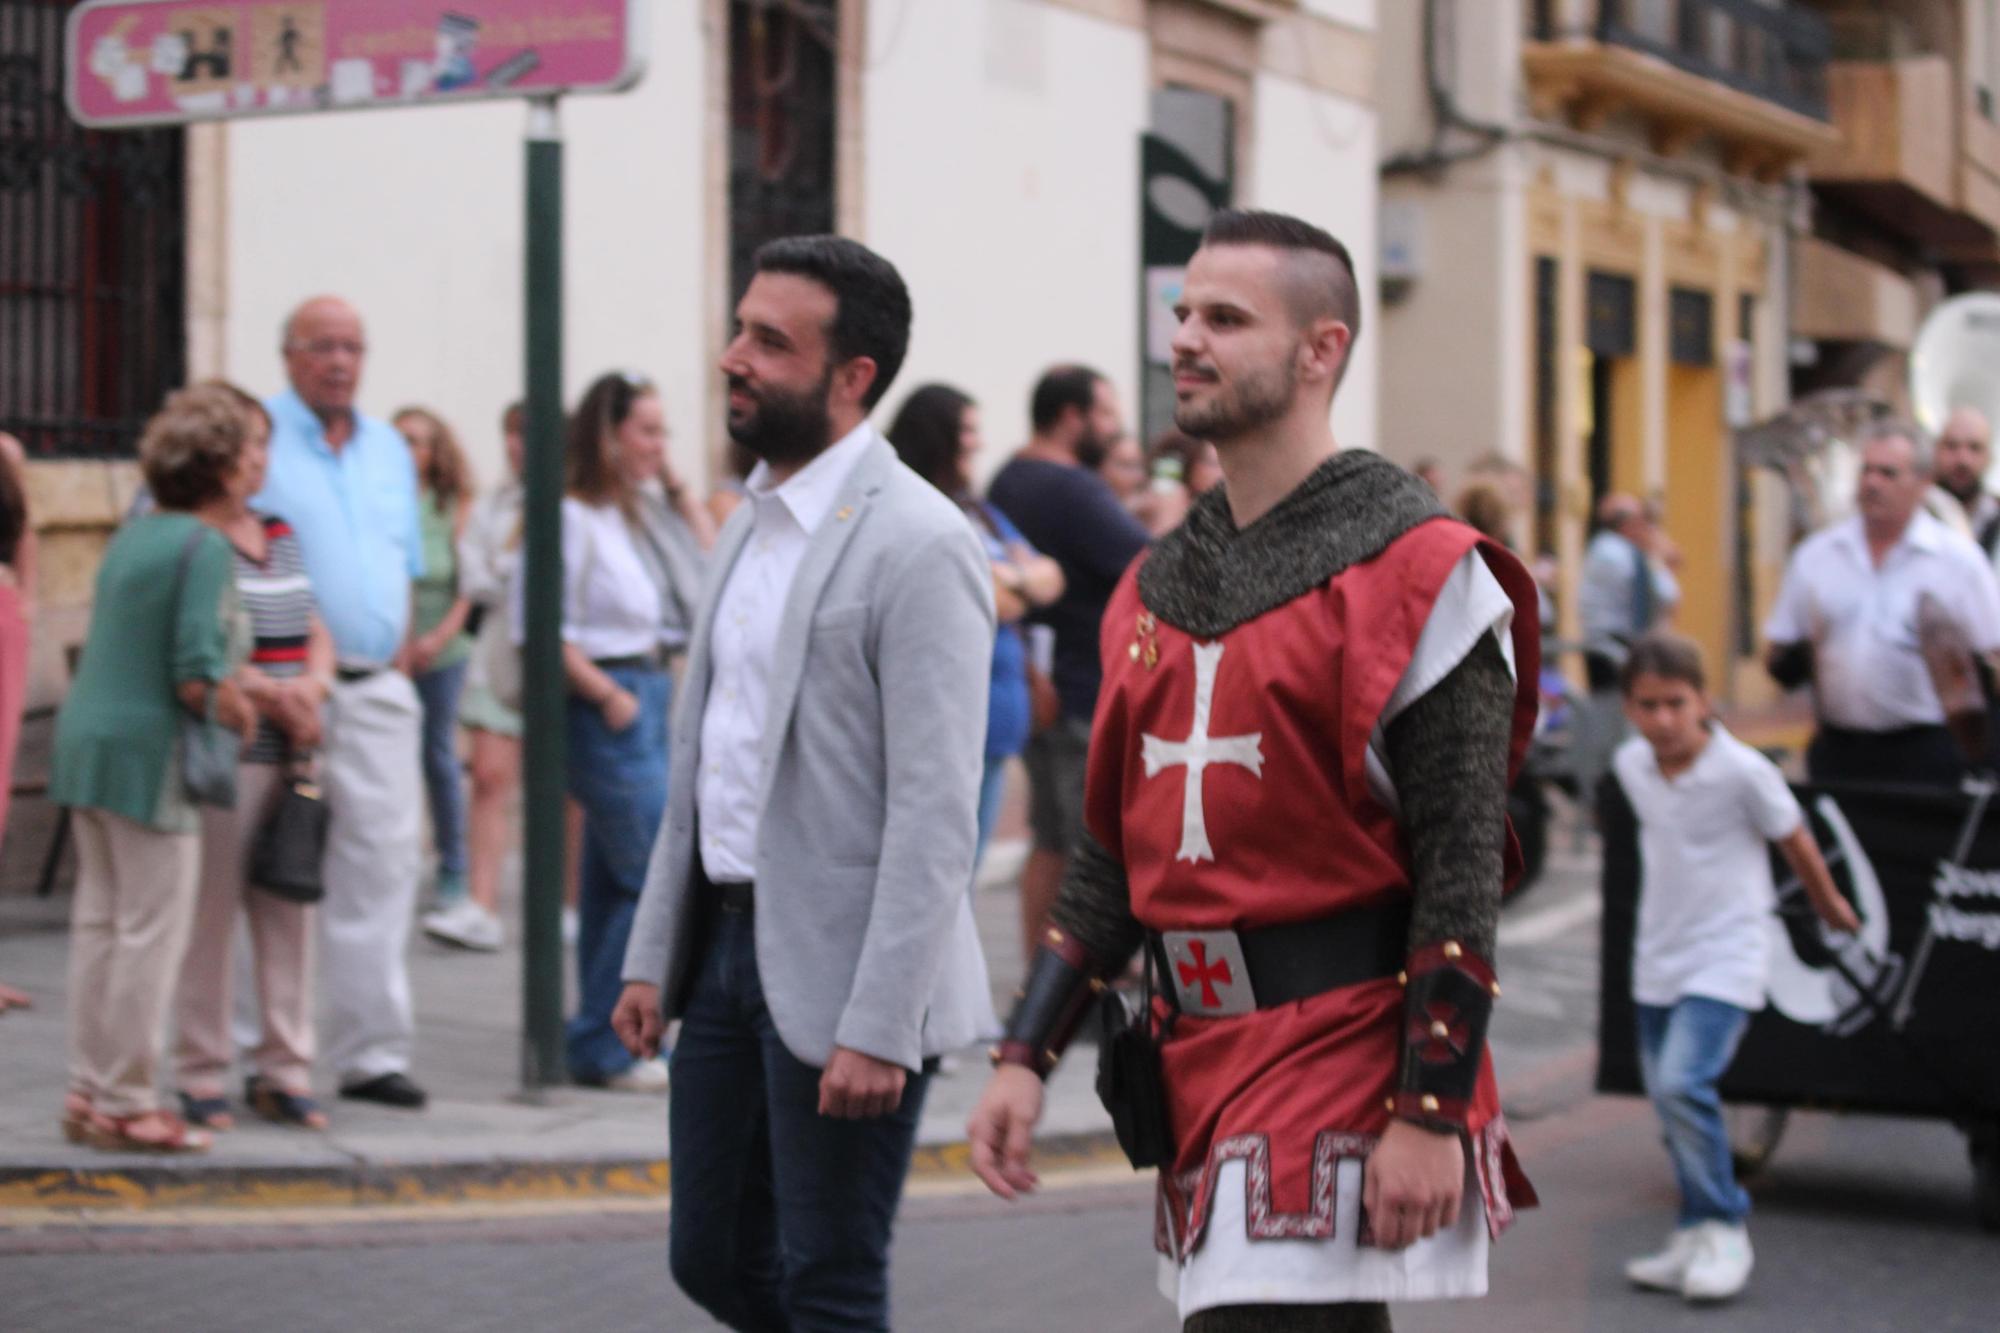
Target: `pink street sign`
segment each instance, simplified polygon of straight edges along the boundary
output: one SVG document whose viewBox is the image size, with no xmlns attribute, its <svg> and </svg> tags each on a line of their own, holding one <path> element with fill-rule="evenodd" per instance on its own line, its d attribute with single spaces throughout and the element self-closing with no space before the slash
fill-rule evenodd
<svg viewBox="0 0 2000 1333">
<path fill-rule="evenodd" d="M 441 104 L 481 98 L 546 96 L 565 92 L 621 90 L 644 74 L 643 0 L 87 0 L 69 16 L 66 68 L 70 111 L 84 125 L 115 127 L 343 109 Z"/>
</svg>

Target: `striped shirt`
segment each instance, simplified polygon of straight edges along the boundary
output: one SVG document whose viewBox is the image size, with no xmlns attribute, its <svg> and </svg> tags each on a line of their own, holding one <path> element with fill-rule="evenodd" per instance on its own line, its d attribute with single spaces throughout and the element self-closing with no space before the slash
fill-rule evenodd
<svg viewBox="0 0 2000 1333">
<path fill-rule="evenodd" d="M 316 604 L 296 535 L 284 519 L 261 514 L 265 538 L 265 560 L 260 563 L 234 546 L 234 572 L 240 600 L 254 640 L 249 664 L 273 680 L 297 677 L 306 673 L 309 635 Z M 277 763 L 285 761 L 290 746 L 282 731 L 268 719 L 262 719 L 255 742 L 242 753 L 244 763 Z"/>
</svg>

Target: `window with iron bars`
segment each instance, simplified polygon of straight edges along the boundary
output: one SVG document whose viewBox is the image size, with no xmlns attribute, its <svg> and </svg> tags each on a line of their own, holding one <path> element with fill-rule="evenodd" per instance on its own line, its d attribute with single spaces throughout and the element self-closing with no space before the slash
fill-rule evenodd
<svg viewBox="0 0 2000 1333">
<path fill-rule="evenodd" d="M 70 120 L 63 99 L 63 24 L 70 5 L 54 0 L 0 0 L 0 430 L 19 436 L 33 458 L 130 456 L 146 418 L 185 374 L 185 192 L 182 132 L 175 130 L 88 132 Z"/>
<path fill-rule="evenodd" d="M 729 152 L 730 314 L 752 277 L 754 253 L 766 241 L 790 235 L 829 233 L 836 229 L 835 175 L 839 15 L 837 0 L 731 0 L 729 7 Z"/>
</svg>

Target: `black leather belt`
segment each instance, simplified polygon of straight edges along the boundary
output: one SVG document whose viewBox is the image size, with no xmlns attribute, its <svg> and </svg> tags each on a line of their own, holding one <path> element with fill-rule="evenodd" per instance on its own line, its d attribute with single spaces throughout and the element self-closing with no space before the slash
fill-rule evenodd
<svg viewBox="0 0 2000 1333">
<path fill-rule="evenodd" d="M 336 667 L 336 679 L 341 683 L 355 683 L 371 679 L 388 668 L 380 666 L 340 665 Z"/>
<path fill-rule="evenodd" d="M 638 670 L 659 671 L 665 669 L 665 654 L 658 652 L 653 653 L 593 659 L 593 664 L 600 669 L 608 671 L 621 670 Z"/>
<path fill-rule="evenodd" d="M 1241 930 L 1149 932 L 1149 945 L 1165 983 L 1164 990 L 1180 1012 L 1197 1017 L 1226 1017 L 1274 1007 L 1346 986 L 1396 975 L 1407 959 L 1411 907 L 1406 898 L 1380 905 L 1304 922 Z"/>
<path fill-rule="evenodd" d="M 741 915 L 754 915 L 754 885 L 750 882 L 718 882 L 709 881 L 708 888 L 715 904 L 722 912 Z"/>
</svg>

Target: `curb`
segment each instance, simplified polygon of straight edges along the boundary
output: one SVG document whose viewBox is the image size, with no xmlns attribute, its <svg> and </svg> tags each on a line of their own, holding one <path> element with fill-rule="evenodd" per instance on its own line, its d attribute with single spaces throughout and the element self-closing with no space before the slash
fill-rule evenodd
<svg viewBox="0 0 2000 1333">
<path fill-rule="evenodd" d="M 489 1204 L 561 1201 L 668 1199 L 671 1192 L 671 1168 L 666 1158 L 541 1161 L 477 1159 L 392 1163 L 358 1161 L 344 1166 L 246 1166 L 210 1167 L 140 1163 L 95 1170 L 68 1168 L 0 1168 L 0 1213 L 127 1212 L 197 1209 L 272 1209 Z M 1112 1134 L 1101 1133 L 1053 1137 L 1036 1145 L 1037 1167 L 1052 1172 L 1125 1162 Z M 970 1147 L 960 1141 L 917 1145 L 911 1166 L 910 1181 L 970 1179 Z"/>
</svg>

